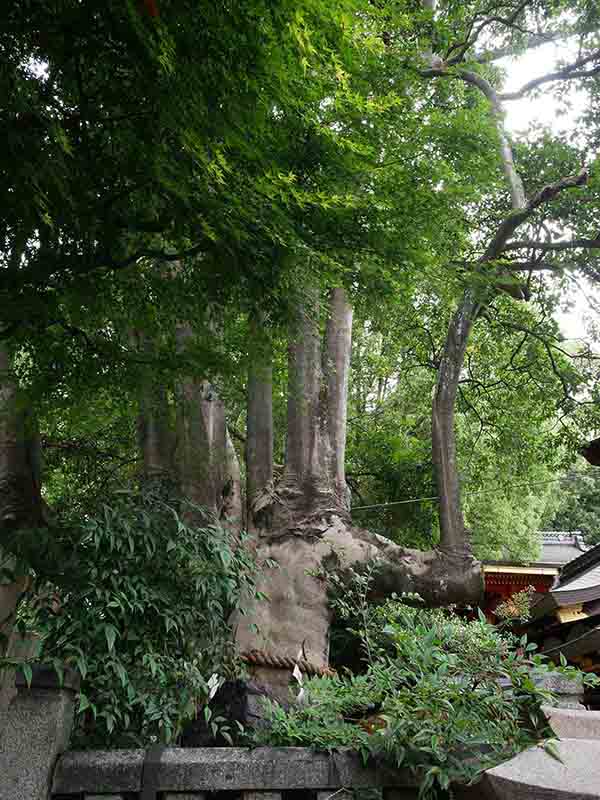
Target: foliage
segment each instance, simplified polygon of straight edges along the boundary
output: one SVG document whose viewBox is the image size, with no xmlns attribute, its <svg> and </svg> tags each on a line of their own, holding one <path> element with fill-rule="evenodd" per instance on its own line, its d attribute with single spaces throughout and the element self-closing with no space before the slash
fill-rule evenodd
<svg viewBox="0 0 600 800">
<path fill-rule="evenodd" d="M 549 495 L 543 483 L 569 464 L 583 437 L 598 425 L 597 361 L 589 353 L 567 353 L 552 316 L 574 269 L 599 279 L 593 260 L 579 250 L 550 253 L 549 276 L 541 271 L 543 251 L 529 271 L 499 259 L 483 276 L 474 265 L 509 209 L 489 103 L 474 86 L 455 79 L 457 64 L 465 64 L 502 91 L 503 71 L 489 62 L 497 47 L 513 54 L 527 50 L 528 30 L 577 35 L 582 59 L 597 50 L 598 11 L 590 1 L 511 3 L 488 19 L 488 4 L 474 0 L 441 4 L 434 20 L 413 1 L 243 0 L 235 4 L 197 4 L 188 0 L 9 1 L 0 28 L 1 128 L 6 146 L 0 156 L 0 335 L 12 355 L 27 404 L 37 413 L 46 457 L 45 500 L 72 524 L 70 533 L 23 535 L 19 547 L 40 578 L 58 587 L 65 607 L 81 627 L 73 630 L 73 642 L 84 635 L 83 615 L 94 611 L 95 653 L 112 654 L 127 642 L 124 659 L 137 652 L 125 633 L 136 606 L 106 610 L 121 577 L 110 566 L 117 552 L 135 588 L 134 561 L 146 546 L 129 548 L 121 519 L 141 532 L 146 517 L 119 510 L 119 517 L 95 513 L 115 488 L 136 484 L 135 402 L 149 377 L 170 391 L 183 374 L 214 381 L 228 408 L 228 423 L 244 439 L 245 366 L 253 356 L 249 316 L 259 309 L 275 353 L 275 441 L 284 451 L 286 324 L 306 286 L 346 286 L 356 309 L 353 365 L 350 379 L 348 474 L 356 505 L 402 501 L 381 511 L 357 512 L 357 521 L 406 545 L 429 547 L 438 539 L 431 456 L 431 397 L 448 327 L 458 297 L 469 282 L 505 286 L 525 281 L 533 302 L 517 303 L 500 289 L 472 331 L 457 399 L 458 464 L 465 493 L 465 513 L 478 557 L 535 557 L 534 534 Z M 515 145 L 515 157 L 529 194 L 588 162 L 600 119 L 592 102 L 572 139 L 534 130 Z M 522 230 L 523 237 L 560 232 L 596 238 L 600 204 L 598 170 L 592 170 L 583 204 L 577 192 L 564 193 Z M 179 725 L 177 710 L 169 710 L 172 666 L 153 638 L 165 623 L 150 616 L 148 639 L 164 686 L 170 737 Z M 590 514 L 578 527 L 596 525 L 592 485 L 567 501 L 555 524 L 574 525 L 573 502 Z M 175 592 L 176 581 L 192 579 L 169 574 L 167 583 L 151 584 L 146 560 L 148 600 L 165 590 L 174 610 L 196 593 Z M 202 697 L 208 666 L 194 665 L 182 649 L 182 663 L 190 664 L 188 697 Z M 155 520 L 167 517 L 158 578 L 180 551 L 164 540 L 174 523 L 161 506 Z M 189 606 L 164 635 L 205 630 Z M 421 74 L 425 51 L 439 53 L 449 60 L 442 77 Z M 157 730 L 141 676 L 139 702 L 140 730 Z M 68 617 L 39 612 L 48 628 L 48 654 Z M 174 327 L 190 319 L 195 337 L 185 353 L 177 347 Z M 152 340 L 151 352 L 131 345 L 133 330 Z M 207 586 L 228 574 L 218 561 Z M 96 730 L 107 730 L 117 717 L 98 717 Z M 585 80 L 593 99 L 600 91 L 597 77 Z M 120 635 L 112 642 L 101 625 L 112 624 Z M 224 534 L 206 528 L 206 542 Z M 144 666 L 127 662 L 133 676 Z M 90 526 L 104 531 L 96 543 Z"/>
<path fill-rule="evenodd" d="M 35 583 L 29 592 L 33 628 L 42 638 L 40 659 L 76 668 L 82 680 L 77 709 L 77 736 L 84 747 L 147 745 L 148 741 L 174 742 L 184 726 L 209 700 L 224 679 L 234 676 L 238 670 L 228 618 L 253 591 L 253 563 L 243 540 L 239 541 L 218 523 L 197 523 L 199 510 L 178 502 L 156 489 L 137 494 L 123 493 L 66 535 L 54 565 L 45 564 L 43 584 Z M 46 583 L 49 575 L 55 576 L 52 584 Z"/>
<path fill-rule="evenodd" d="M 548 668 L 544 657 L 535 654 L 536 646 L 487 624 L 484 618 L 467 619 L 450 610 L 421 608 L 417 597 L 393 597 L 378 607 L 365 607 L 369 575 L 357 576 L 336 603 L 346 618 L 359 622 L 353 628 L 360 633 L 367 666 L 365 674 L 314 679 L 304 684 L 304 701 L 285 708 L 269 705 L 270 728 L 258 734 L 259 740 L 279 745 L 311 746 L 329 751 L 342 746 L 356 748 L 367 761 L 373 758 L 409 771 L 419 780 L 421 798 L 441 797 L 451 784 L 474 781 L 482 770 L 553 734 L 539 706 L 550 699 L 547 692 L 538 687 L 533 675 L 541 676 Z"/>
<path fill-rule="evenodd" d="M 551 361 L 542 339 L 552 340 L 557 331 L 553 320 L 539 320 L 537 310 L 498 297 L 473 331 L 460 384 L 456 413 L 458 458 L 465 515 L 476 555 L 481 558 L 536 559 L 541 521 L 554 494 L 553 481 L 574 457 L 574 452 L 593 419 L 586 404 L 571 403 L 565 396 L 563 382 L 574 396 L 581 391 L 586 378 L 581 363 L 555 352 Z M 431 459 L 431 398 L 436 376 L 436 368 L 454 298 L 437 285 L 422 281 L 417 292 L 405 292 L 403 301 L 394 305 L 389 319 L 357 318 L 351 375 L 347 471 L 355 506 L 391 502 L 390 506 L 355 512 L 355 523 L 374 529 L 402 544 L 426 549 L 437 542 L 436 492 Z"/>
<path fill-rule="evenodd" d="M 583 459 L 579 459 L 571 470 L 565 473 L 558 484 L 554 504 L 546 515 L 543 523 L 546 530 L 558 530 L 581 531 L 587 544 L 594 545 L 600 543 L 600 475 L 597 469 L 587 464 Z"/>
<path fill-rule="evenodd" d="M 186 369 L 218 380 L 231 417 L 243 426 L 244 368 L 250 353 L 247 311 L 261 309 L 276 352 L 276 422 L 283 421 L 285 327 L 290 309 L 309 280 L 325 289 L 340 283 L 350 289 L 357 312 L 348 455 L 349 476 L 357 505 L 434 496 L 429 421 L 431 391 L 449 317 L 481 246 L 506 214 L 506 196 L 488 104 L 478 90 L 452 78 L 431 80 L 419 74 L 424 49 L 445 50 L 479 32 L 484 36 L 464 53 L 469 63 L 478 47 L 525 48 L 523 33 L 532 24 L 579 33 L 583 49 L 592 47 L 594 16 L 585 3 L 511 5 L 514 24 L 476 23 L 486 11 L 480 2 L 440 4 L 435 22 L 413 2 L 242 0 L 234 8 L 176 0 L 8 3 L 0 31 L 0 90 L 6 102 L 0 121 L 7 145 L 0 159 L 5 201 L 0 212 L 2 333 L 20 357 L 19 377 L 40 414 L 48 465 L 44 480 L 50 504 L 85 509 L 86 498 L 127 483 L 135 457 L 133 398 L 147 371 L 169 386 Z M 478 554 L 532 554 L 531 538 L 544 498 L 535 492 L 507 491 L 504 483 L 536 481 L 558 451 L 551 425 L 557 414 L 570 431 L 568 455 L 575 451 L 577 435 L 594 426 L 593 414 L 583 424 L 572 400 L 568 402 L 543 344 L 557 334 L 547 320 L 556 304 L 551 280 L 529 275 L 535 306 L 530 313 L 505 297 L 493 301 L 490 318 L 478 320 L 459 401 L 459 457 L 465 491 L 501 487 L 499 502 L 488 503 L 489 495 L 473 495 L 466 508 Z M 541 132 L 517 147 L 518 165 L 531 191 L 579 166 L 586 147 Z M 435 503 L 426 501 L 356 518 L 404 544 L 428 548 L 438 539 Z M 594 187 L 583 216 L 575 200 L 561 200 L 549 216 L 595 236 Z M 184 354 L 177 351 L 172 330 L 180 319 L 194 320 L 195 344 Z M 130 344 L 132 328 L 153 336 L 153 353 L 140 353 Z M 501 89 L 502 72 L 484 61 L 469 64 Z M 582 387 L 573 370 L 556 360 L 572 397 Z M 217 308 L 219 336 L 205 324 L 207 307 Z M 153 254 L 170 259 L 185 252 L 178 275 Z M 515 323 L 531 330 L 522 347 Z M 283 443 L 283 424 L 277 425 L 276 442 Z"/>
<path fill-rule="evenodd" d="M 531 603 L 536 591 L 534 586 L 529 586 L 524 589 L 511 595 L 511 597 L 499 603 L 494 610 L 495 616 L 500 620 L 507 623 L 516 622 L 526 622 L 530 619 L 531 609 Z"/>
</svg>

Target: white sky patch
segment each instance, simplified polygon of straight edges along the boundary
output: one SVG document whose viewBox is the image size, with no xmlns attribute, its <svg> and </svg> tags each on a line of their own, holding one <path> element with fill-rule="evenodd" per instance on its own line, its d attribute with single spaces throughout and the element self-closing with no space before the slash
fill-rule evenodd
<svg viewBox="0 0 600 800">
<path fill-rule="evenodd" d="M 576 119 L 585 108 L 587 101 L 587 91 L 582 87 L 583 81 L 576 79 L 568 83 L 568 91 L 567 96 L 571 107 L 566 114 L 552 94 L 552 89 L 559 83 L 565 85 L 564 81 L 541 85 L 539 97 L 532 93 L 519 100 L 505 102 L 506 116 L 506 127 L 513 136 L 523 135 L 531 123 L 550 127 L 554 133 L 573 132 Z M 503 91 L 510 92 L 515 91 L 529 81 L 554 71 L 557 61 L 572 62 L 578 57 L 574 45 L 550 43 L 519 56 L 502 59 L 497 63 L 506 70 L 507 80 Z"/>
</svg>

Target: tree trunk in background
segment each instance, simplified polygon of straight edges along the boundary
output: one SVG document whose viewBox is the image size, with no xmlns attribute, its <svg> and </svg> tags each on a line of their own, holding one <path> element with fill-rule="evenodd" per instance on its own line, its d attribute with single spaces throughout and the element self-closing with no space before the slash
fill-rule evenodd
<svg viewBox="0 0 600 800">
<path fill-rule="evenodd" d="M 188 515 L 193 523 L 200 524 L 222 519 L 238 534 L 243 524 L 243 509 L 240 468 L 236 452 L 227 430 L 224 406 L 214 386 L 208 381 L 196 376 L 184 376 L 174 388 L 175 408 L 171 410 L 168 400 L 168 387 L 151 376 L 144 379 L 140 388 L 138 427 L 138 443 L 143 462 L 143 476 L 145 480 L 166 479 L 176 486 L 181 494 L 193 504 L 203 509 L 205 513 Z M 183 353 L 193 340 L 194 332 L 189 324 L 181 324 L 176 331 L 178 349 Z M 142 334 L 137 334 L 134 341 L 147 356 L 152 354 L 152 343 Z"/>
<path fill-rule="evenodd" d="M 27 527 L 33 527 L 43 524 L 44 518 L 41 494 L 41 449 L 39 435 L 31 411 L 26 404 L 26 400 L 20 391 L 12 369 L 8 352 L 0 345 L 0 531 L 5 532 Z"/>
<path fill-rule="evenodd" d="M 288 389 L 286 457 L 284 483 L 288 488 L 290 502 L 294 499 L 311 506 L 321 490 L 327 487 L 328 477 L 324 459 L 326 455 L 323 438 L 326 434 L 326 419 L 321 418 L 324 410 L 321 403 L 322 383 L 321 344 L 319 328 L 319 299 L 316 292 L 311 291 L 310 302 L 299 308 L 292 326 L 288 350 Z"/>
<path fill-rule="evenodd" d="M 0 345 L 0 518 L 1 548 L 3 539 L 16 533 L 21 529 L 38 527 L 46 524 L 43 501 L 41 495 L 41 451 L 39 435 L 32 414 L 20 389 L 11 367 L 11 360 L 8 351 Z M 0 655 L 4 654 L 6 643 L 12 631 L 13 615 L 20 596 L 26 587 L 27 579 L 18 576 L 14 582 L 0 585 Z M 4 568 L 10 568 L 13 562 L 9 555 L 2 554 L 0 559 Z"/>
<path fill-rule="evenodd" d="M 170 420 L 169 407 L 166 388 L 150 373 L 143 382 L 140 392 L 138 422 L 137 426 L 139 451 L 142 457 L 142 469 L 144 480 L 149 481 L 160 479 L 172 479 L 174 467 L 174 453 L 175 441 Z M 140 351 L 150 356 L 153 351 L 150 339 L 142 333 L 133 333 L 130 338 Z"/>
<path fill-rule="evenodd" d="M 432 454 L 439 500 L 440 546 L 450 551 L 469 551 L 470 547 L 461 507 L 459 476 L 456 457 L 455 408 L 460 376 L 470 333 L 480 307 L 474 297 L 472 290 L 468 289 L 464 292 L 460 305 L 450 321 L 444 349 L 440 363 L 436 388 L 432 408 Z"/>
<path fill-rule="evenodd" d="M 273 481 L 273 441 L 274 437 L 272 387 L 272 355 L 270 343 L 262 331 L 259 322 L 255 319 L 250 321 L 250 341 L 247 394 L 246 467 L 246 484 L 248 528 L 252 532 L 256 525 L 260 525 L 260 512 L 269 505 Z"/>
<path fill-rule="evenodd" d="M 177 441 L 176 462 L 182 494 L 193 503 L 205 509 L 212 518 L 218 518 L 222 509 L 223 491 L 226 481 L 228 466 L 227 436 L 224 405 L 210 382 L 191 376 L 181 380 L 177 388 Z M 193 338 L 193 332 L 190 325 L 183 325 L 178 328 L 176 336 L 179 347 L 183 352 Z"/>
<path fill-rule="evenodd" d="M 329 449 L 329 470 L 336 501 L 341 507 L 350 510 L 350 496 L 346 482 L 345 471 L 345 458 L 347 427 L 347 400 L 352 341 L 352 328 L 353 310 L 348 301 L 345 291 L 339 287 L 331 292 L 330 311 L 326 331 L 326 362 L 324 368 L 327 379 L 327 409 L 328 435 L 326 439 Z"/>
</svg>

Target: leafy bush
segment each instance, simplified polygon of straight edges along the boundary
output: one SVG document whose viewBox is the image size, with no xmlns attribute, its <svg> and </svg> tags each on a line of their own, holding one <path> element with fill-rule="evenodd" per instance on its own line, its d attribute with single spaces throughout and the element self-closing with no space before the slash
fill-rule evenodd
<svg viewBox="0 0 600 800">
<path fill-rule="evenodd" d="M 270 728 L 258 734 L 259 741 L 279 745 L 311 746 L 327 750 L 348 746 L 359 751 L 365 759 L 378 758 L 395 767 L 408 769 L 419 779 L 422 798 L 441 798 L 453 782 L 464 783 L 474 780 L 480 771 L 509 757 L 532 744 L 553 735 L 539 706 L 552 697 L 537 686 L 532 674 L 548 670 L 544 657 L 535 654 L 535 645 L 494 628 L 482 618 L 467 620 L 450 610 L 426 609 L 415 605 L 416 598 L 392 598 L 380 607 L 365 607 L 365 588 L 369 582 L 369 575 L 355 576 L 354 590 L 338 601 L 343 616 L 357 624 L 367 663 L 366 674 L 313 679 L 303 684 L 303 704 L 293 704 L 288 709 L 269 704 Z"/>
<path fill-rule="evenodd" d="M 42 637 L 41 660 L 70 665 L 80 672 L 82 681 L 77 712 L 77 737 L 81 746 L 130 746 L 154 741 L 173 742 L 183 727 L 211 697 L 223 680 L 237 673 L 232 634 L 226 622 L 245 594 L 254 593 L 253 562 L 245 545 L 220 524 L 195 525 L 185 519 L 198 518 L 197 510 L 165 498 L 160 492 L 152 491 L 137 495 L 124 493 L 73 531 L 61 542 L 46 542 L 51 557 L 46 570 L 38 561 L 33 625 Z M 39 584 L 52 577 L 42 590 Z"/>
</svg>

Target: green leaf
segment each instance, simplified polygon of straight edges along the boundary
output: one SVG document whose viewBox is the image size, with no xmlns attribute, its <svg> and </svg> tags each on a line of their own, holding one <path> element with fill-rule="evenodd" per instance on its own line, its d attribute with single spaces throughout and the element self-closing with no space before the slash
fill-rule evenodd
<svg viewBox="0 0 600 800">
<path fill-rule="evenodd" d="M 563 764 L 565 764 L 557 748 L 557 740 L 548 739 L 544 741 L 542 745 L 546 753 L 556 760 Z"/>
<path fill-rule="evenodd" d="M 21 667 L 26 682 L 29 689 L 31 687 L 32 675 L 32 669 L 31 665 L 27 663 L 23 663 Z"/>
<path fill-rule="evenodd" d="M 111 624 L 106 624 L 104 627 L 104 631 L 108 647 L 109 652 L 112 652 L 118 633 L 117 629 Z"/>
</svg>

